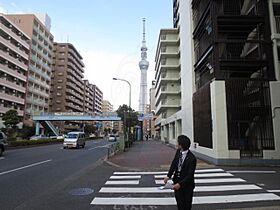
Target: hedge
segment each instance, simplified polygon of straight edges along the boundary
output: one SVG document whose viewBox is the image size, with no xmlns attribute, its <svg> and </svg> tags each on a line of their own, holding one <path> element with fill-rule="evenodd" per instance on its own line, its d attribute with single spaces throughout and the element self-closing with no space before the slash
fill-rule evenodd
<svg viewBox="0 0 280 210">
<path fill-rule="evenodd" d="M 8 142 L 8 146 L 10 147 L 27 146 L 34 145 L 38 145 L 54 143 L 61 143 L 65 140 L 63 139 L 41 139 L 39 140 L 24 140 L 10 141 Z M 85 139 L 87 140 L 86 141 L 92 140 L 94 139 L 98 139 L 101 137 L 97 138 L 99 137 L 89 137 Z"/>
</svg>

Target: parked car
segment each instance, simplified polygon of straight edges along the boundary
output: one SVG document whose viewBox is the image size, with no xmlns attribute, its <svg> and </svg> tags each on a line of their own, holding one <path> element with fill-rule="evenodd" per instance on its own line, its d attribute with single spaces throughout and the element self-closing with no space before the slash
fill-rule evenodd
<svg viewBox="0 0 280 210">
<path fill-rule="evenodd" d="M 4 151 L 5 151 L 5 147 L 7 146 L 7 139 L 6 135 L 2 132 L 0 130 L 0 156 L 2 156 Z"/>
<path fill-rule="evenodd" d="M 85 146 L 85 133 L 83 132 L 69 132 L 64 139 L 63 146 L 64 150 L 66 148 L 79 148 L 81 145 L 83 149 Z"/>
</svg>

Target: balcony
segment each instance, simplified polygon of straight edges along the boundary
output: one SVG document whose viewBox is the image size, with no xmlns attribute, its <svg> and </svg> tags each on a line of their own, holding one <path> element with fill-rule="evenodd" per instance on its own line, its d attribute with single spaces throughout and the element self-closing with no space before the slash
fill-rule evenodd
<svg viewBox="0 0 280 210">
<path fill-rule="evenodd" d="M 0 113 L 4 113 L 3 114 L 12 109 L 16 110 L 18 112 L 18 116 L 23 116 L 24 112 L 24 111 L 19 109 L 9 108 L 1 106 L 0 107 Z"/>
<path fill-rule="evenodd" d="M 159 103 L 160 104 L 155 107 L 157 107 L 156 110 L 156 115 L 157 115 L 161 114 L 163 110 L 170 109 L 176 109 L 180 110 L 181 106 L 181 99 L 164 99 Z"/>
<path fill-rule="evenodd" d="M 22 57 L 27 60 L 29 59 L 28 56 L 29 55 L 25 53 L 25 51 L 20 50 L 20 49 L 11 43 L 10 40 L 8 40 L 4 39 L 1 35 L 0 38 L 0 42 L 10 49 L 14 51 L 16 53 Z"/>
<path fill-rule="evenodd" d="M 22 62 L 15 58 L 10 55 L 8 55 L 10 54 L 1 50 L 0 51 L 0 55 L 3 59 L 4 58 L 15 65 L 18 66 L 23 69 L 27 71 L 27 65 L 26 65 Z"/>
<path fill-rule="evenodd" d="M 30 71 L 31 69 L 32 71 L 40 76 L 42 76 L 45 80 L 50 81 L 50 79 L 51 79 L 49 75 L 38 68 L 31 64 L 29 66 Z"/>
<path fill-rule="evenodd" d="M 20 104 L 24 105 L 22 104 L 24 104 L 24 99 L 22 98 L 16 97 L 18 96 L 13 96 L 13 95 L 2 92 L 0 92 L 0 98 L 3 99 L 8 100 L 6 101 L 14 102 Z"/>
<path fill-rule="evenodd" d="M 43 91 L 42 91 L 39 89 L 37 89 L 33 87 L 29 87 L 28 90 L 33 93 L 37 95 L 44 96 L 42 97 L 49 98 L 49 94 L 47 92 Z"/>
<path fill-rule="evenodd" d="M 274 16 L 276 33 L 280 34 L 280 16 Z"/>
<path fill-rule="evenodd" d="M 1 71 L 14 77 L 17 78 L 22 81 L 26 82 L 27 80 L 26 76 L 22 74 L 19 73 L 13 69 L 11 69 L 7 66 L 0 63 L 0 67 Z"/>
<path fill-rule="evenodd" d="M 156 95 L 156 103 L 157 101 L 160 97 L 164 95 L 164 96 L 169 95 L 177 95 L 181 94 L 181 87 L 179 86 L 172 87 L 166 86 L 162 86 L 157 89 L 156 90 L 155 97 Z"/>
<path fill-rule="evenodd" d="M 41 80 L 36 78 L 32 76 L 29 76 L 28 79 L 29 81 L 33 82 L 33 83 L 43 87 L 49 90 L 50 89 L 50 85 L 45 82 L 41 81 Z"/>
<path fill-rule="evenodd" d="M 12 31 L 11 30 L 10 28 L 7 28 L 4 24 L 0 23 L 0 27 L 3 31 L 14 39 L 19 43 L 25 47 L 25 48 L 29 50 L 29 44 L 23 40 Z"/>
<path fill-rule="evenodd" d="M 0 79 L 0 84 L 1 84 L 9 88 L 20 92 L 25 93 L 26 89 L 25 87 L 18 85 L 14 82 L 11 82 L 5 79 L 1 78 Z"/>
</svg>

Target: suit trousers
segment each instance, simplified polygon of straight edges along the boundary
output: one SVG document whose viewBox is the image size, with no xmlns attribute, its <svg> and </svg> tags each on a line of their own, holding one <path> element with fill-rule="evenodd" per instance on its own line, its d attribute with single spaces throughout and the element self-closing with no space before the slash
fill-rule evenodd
<svg viewBox="0 0 280 210">
<path fill-rule="evenodd" d="M 175 196 L 177 204 L 178 210 L 191 210 L 192 207 L 193 193 L 194 188 L 191 186 L 192 187 L 187 186 L 189 187 L 180 188 L 179 190 L 175 190 Z"/>
</svg>

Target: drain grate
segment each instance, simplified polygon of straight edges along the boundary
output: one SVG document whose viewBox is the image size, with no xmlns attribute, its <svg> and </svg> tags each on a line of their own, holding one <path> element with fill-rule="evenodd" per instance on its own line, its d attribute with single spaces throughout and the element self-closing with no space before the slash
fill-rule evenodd
<svg viewBox="0 0 280 210">
<path fill-rule="evenodd" d="M 93 189 L 89 188 L 76 188 L 78 189 L 74 189 L 69 192 L 69 194 L 74 195 L 80 196 L 92 194 L 94 191 Z"/>
</svg>

